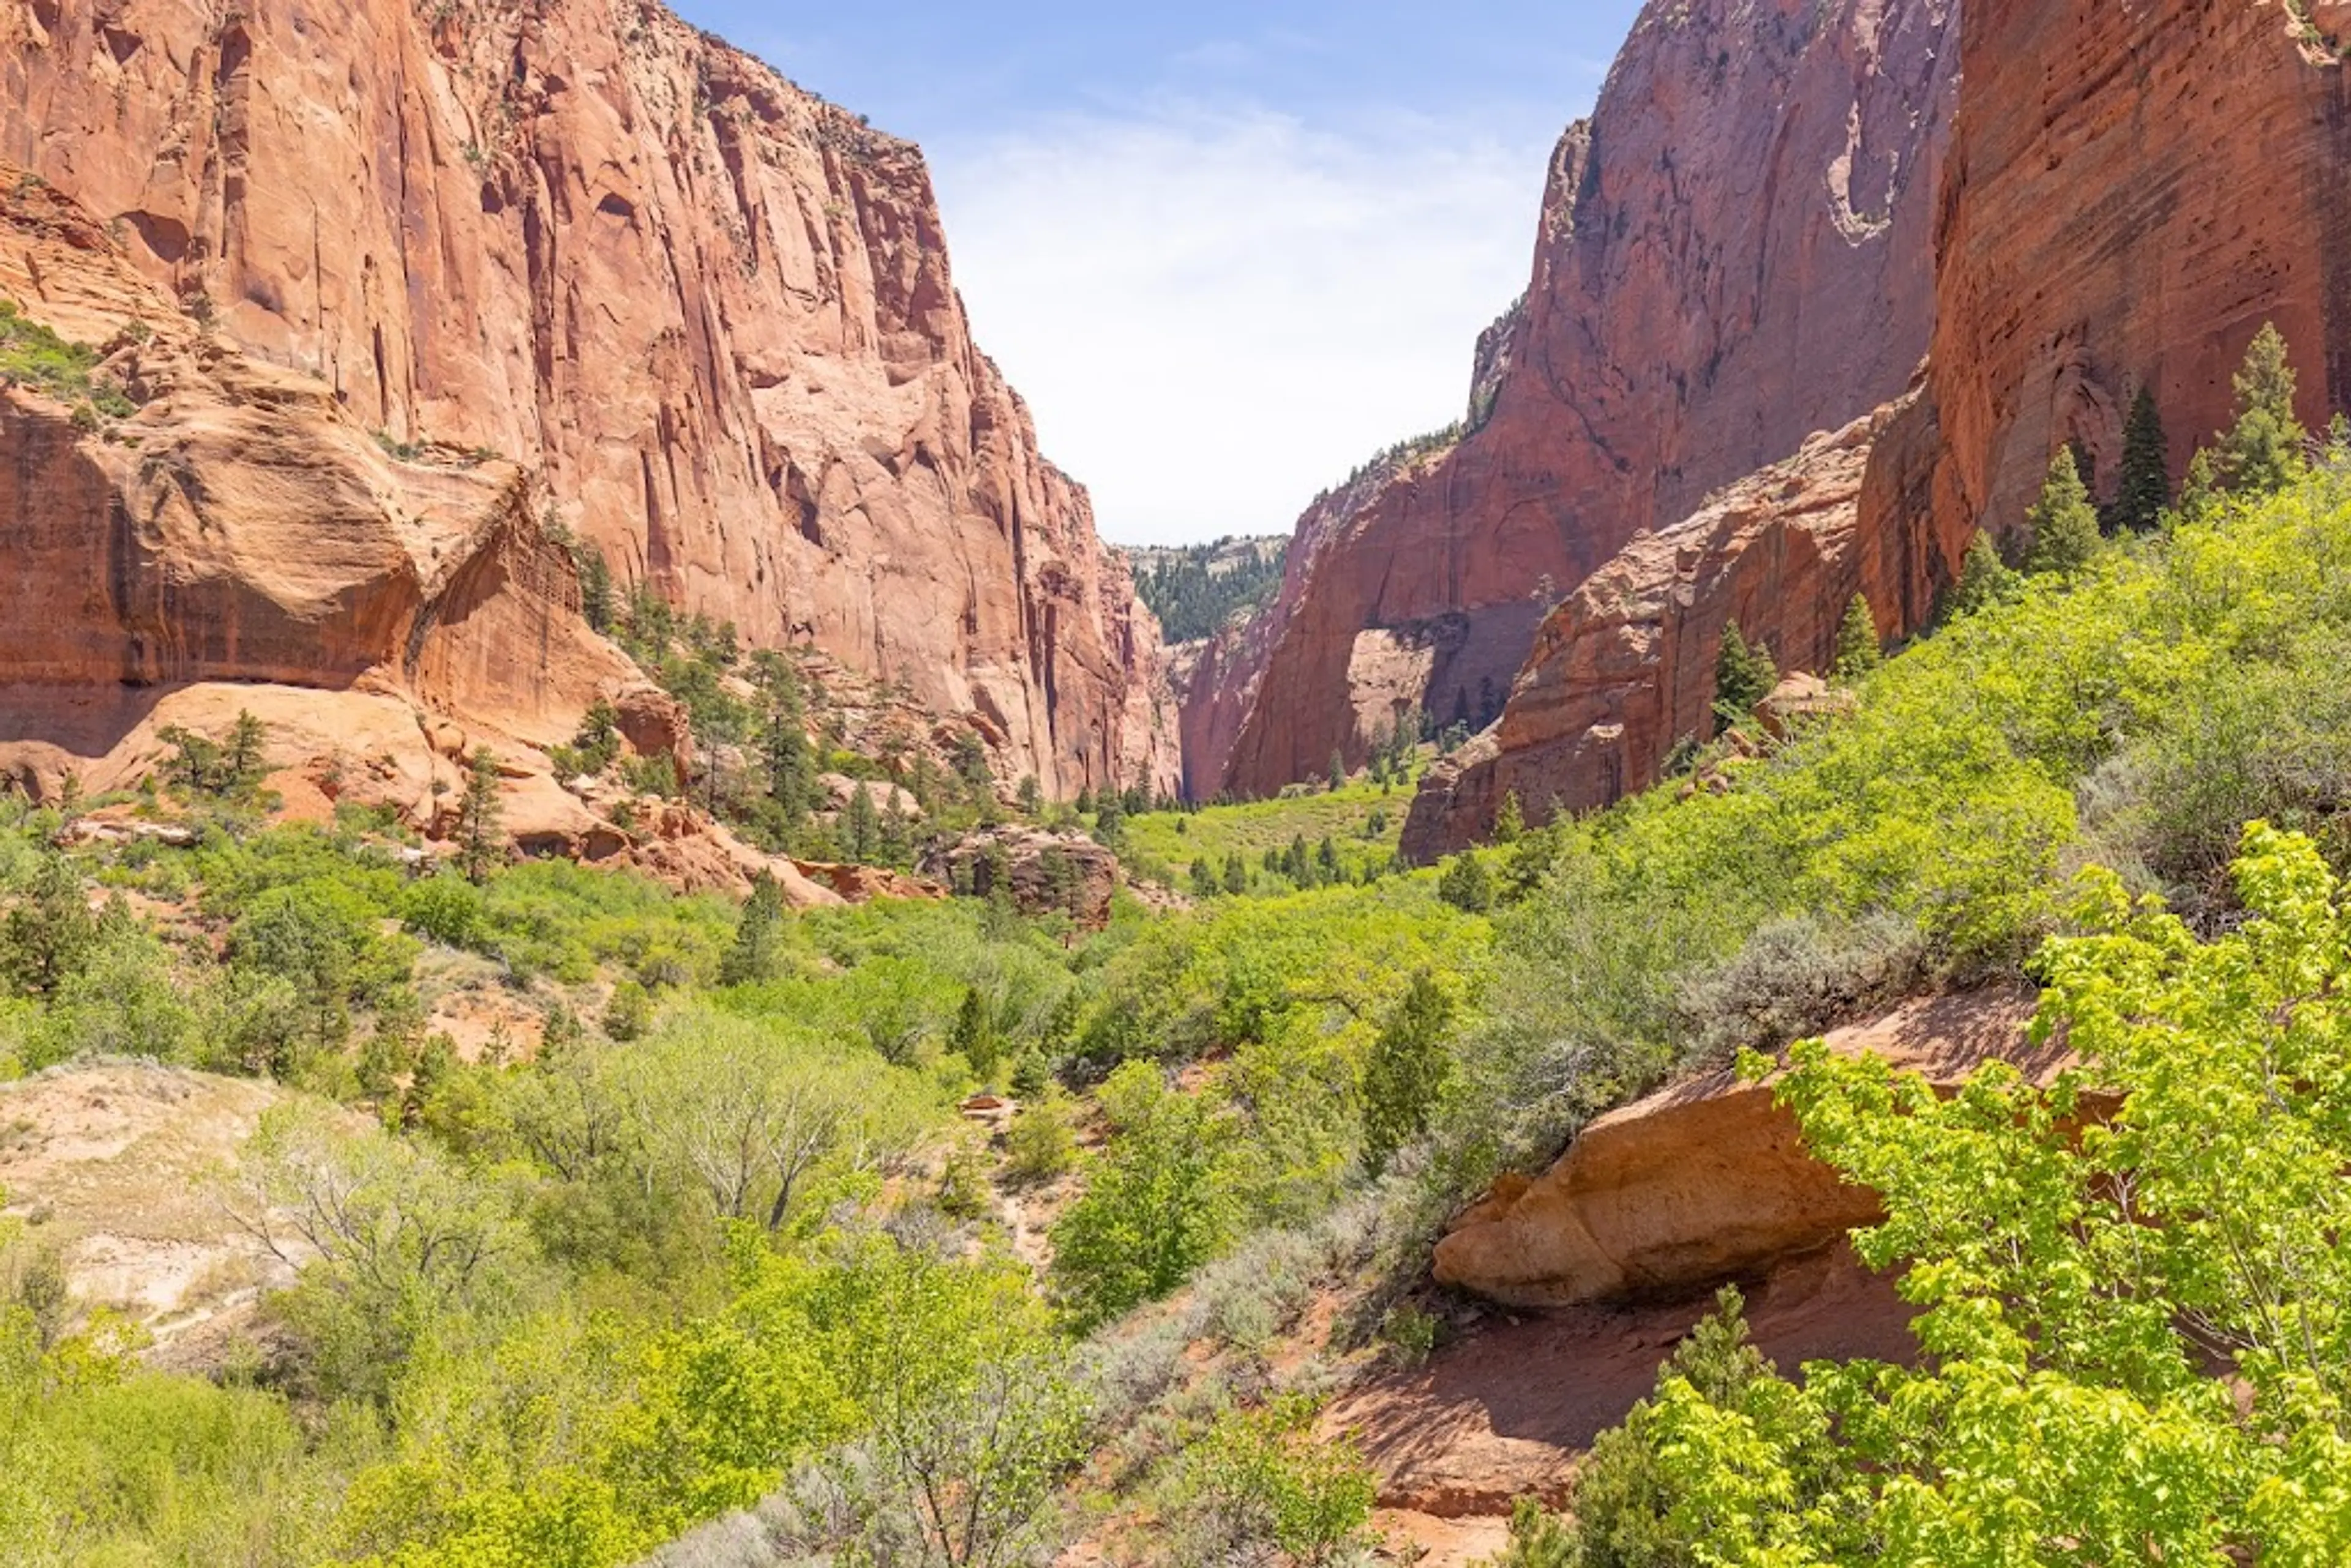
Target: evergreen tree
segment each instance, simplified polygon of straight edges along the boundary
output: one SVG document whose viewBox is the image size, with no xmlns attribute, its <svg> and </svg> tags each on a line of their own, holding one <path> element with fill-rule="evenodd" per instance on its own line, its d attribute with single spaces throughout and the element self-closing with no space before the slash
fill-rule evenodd
<svg viewBox="0 0 2351 1568">
<path fill-rule="evenodd" d="M 1249 888 L 1249 871 L 1241 852 L 1236 850 L 1228 853 L 1223 873 L 1223 889 L 1228 895 L 1238 896 L 1245 894 Z"/>
<path fill-rule="evenodd" d="M 1294 834 L 1283 856 L 1281 870 L 1299 887 L 1311 887 L 1314 883 L 1311 864 L 1302 834 Z"/>
<path fill-rule="evenodd" d="M 1082 787 L 1074 803 L 1074 810 L 1081 816 L 1093 815 L 1098 808 L 1092 787 Z"/>
<path fill-rule="evenodd" d="M 1344 789 L 1348 780 L 1348 774 L 1343 756 L 1340 750 L 1334 749 L 1331 758 L 1328 773 L 1328 785 L 1330 791 L 1335 793 Z"/>
<path fill-rule="evenodd" d="M 2160 415 L 2151 387 L 2143 384 L 2137 392 L 2126 423 L 2119 490 L 2114 507 L 2114 522 L 2117 528 L 2141 533 L 2154 530 L 2171 500 L 2168 465 L 2168 444 Z"/>
<path fill-rule="evenodd" d="M 851 859 L 860 864 L 872 863 L 880 851 L 880 823 L 872 800 L 866 785 L 861 781 L 852 788 L 843 818 L 844 846 Z"/>
<path fill-rule="evenodd" d="M 987 1080 L 998 1065 L 999 1052 L 990 1011 L 979 989 L 976 987 L 966 989 L 950 1037 L 950 1051 L 962 1056 L 982 1080 Z"/>
<path fill-rule="evenodd" d="M 574 547 L 574 558 L 580 581 L 583 616 L 594 631 L 607 634 L 612 630 L 614 620 L 614 597 L 611 573 L 602 551 L 591 543 L 578 541 Z"/>
<path fill-rule="evenodd" d="M 495 755 L 486 747 L 477 747 L 470 759 L 461 803 L 457 829 L 460 867 L 470 882 L 479 886 L 503 854 L 504 845 L 500 826 L 499 773 Z"/>
<path fill-rule="evenodd" d="M 787 912 L 780 885 L 764 871 L 755 876 L 750 894 L 738 919 L 735 942 L 720 964 L 719 983 L 723 986 L 743 985 L 773 978 L 780 972 L 782 942 Z"/>
<path fill-rule="evenodd" d="M 1343 866 L 1333 840 L 1326 834 L 1321 841 L 1316 852 L 1316 865 L 1319 880 L 1327 884 L 1335 884 L 1343 879 Z"/>
<path fill-rule="evenodd" d="M 1378 1176 L 1396 1152 L 1423 1134 L 1451 1075 L 1452 1064 L 1445 1040 L 1454 1015 L 1452 1001 L 1426 970 L 1416 973 L 1405 998 L 1374 1043 L 1364 1063 L 1362 1081 L 1364 1162 L 1373 1176 Z"/>
<path fill-rule="evenodd" d="M 1778 669 L 1768 650 L 1760 643 L 1750 645 L 1735 620 L 1727 625 L 1718 658 L 1715 712 L 1726 726 L 1742 723 L 1778 685 Z"/>
<path fill-rule="evenodd" d="M 1481 914 L 1491 910 L 1494 899 L 1492 880 L 1482 861 L 1474 851 L 1461 852 L 1448 862 L 1438 881 L 1438 894 L 1443 901 L 1466 913 Z"/>
<path fill-rule="evenodd" d="M 2027 515 L 2032 541 L 2027 569 L 2033 573 L 2070 577 L 2084 569 L 2095 555 L 2100 536 L 2098 520 L 2070 446 L 2061 446 L 2053 457 L 2041 496 Z"/>
<path fill-rule="evenodd" d="M 2176 507 L 2177 515 L 2183 520 L 2190 522 L 2201 521 L 2210 516 L 2220 500 L 2222 490 L 2216 462 L 2210 449 L 2199 448 L 2193 455 L 2182 482 Z"/>
<path fill-rule="evenodd" d="M 2289 362 L 2286 342 L 2273 323 L 2264 326 L 2250 346 L 2243 365 L 2233 379 L 2237 423 L 2221 439 L 2220 467 L 2230 489 L 2237 494 L 2269 495 L 2285 487 L 2298 475 L 2304 435 L 2294 416 L 2296 377 Z"/>
<path fill-rule="evenodd" d="M 235 722 L 223 757 L 230 789 L 247 790 L 259 783 L 266 772 L 266 727 L 256 716 L 241 707 Z"/>
<path fill-rule="evenodd" d="M 1220 890 L 1217 876 L 1207 857 L 1195 857 L 1190 866 L 1188 874 L 1192 894 L 1196 898 L 1204 900 L 1216 896 Z"/>
<path fill-rule="evenodd" d="M 1989 530 L 1980 530 L 1971 541 L 1964 558 L 1960 577 L 1952 595 L 1952 609 L 1959 613 L 1972 613 L 2006 601 L 2015 592 L 2021 579 L 2004 563 Z"/>
<path fill-rule="evenodd" d="M 1036 777 L 1031 774 L 1023 776 L 1019 783 L 1017 798 L 1019 809 L 1024 815 L 1033 818 L 1040 812 L 1042 806 L 1041 789 Z"/>
<path fill-rule="evenodd" d="M 53 998 L 60 987 L 83 968 L 99 936 L 98 922 L 87 905 L 78 874 L 63 855 L 51 852 L 40 857 L 21 899 L 0 925 L 0 977 L 18 994 L 42 998 Z"/>
<path fill-rule="evenodd" d="M 1125 812 L 1121 794 L 1114 789 L 1105 789 L 1098 798 L 1096 820 L 1093 835 L 1098 841 L 1108 847 L 1115 847 L 1123 834 Z"/>
<path fill-rule="evenodd" d="M 1839 630 L 1834 673 L 1840 678 L 1850 681 L 1861 679 L 1877 667 L 1883 662 L 1879 635 L 1872 609 L 1865 596 L 1857 593 L 1849 603 Z"/>
<path fill-rule="evenodd" d="M 1517 843 L 1526 831 L 1523 810 L 1517 792 L 1513 789 L 1507 793 L 1499 810 L 1493 831 L 1493 841 L 1506 845 Z"/>
</svg>

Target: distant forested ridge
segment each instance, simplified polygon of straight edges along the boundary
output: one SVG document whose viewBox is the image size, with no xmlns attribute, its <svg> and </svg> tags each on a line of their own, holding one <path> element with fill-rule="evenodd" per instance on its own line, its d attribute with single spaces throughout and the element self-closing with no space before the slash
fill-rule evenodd
<svg viewBox="0 0 2351 1568">
<path fill-rule="evenodd" d="M 1237 613 L 1266 604 L 1279 589 L 1284 569 L 1288 541 L 1281 538 L 1225 538 L 1210 543 L 1186 547 L 1135 549 L 1130 552 L 1139 594 L 1159 619 L 1165 638 L 1171 644 L 1211 637 Z"/>
</svg>

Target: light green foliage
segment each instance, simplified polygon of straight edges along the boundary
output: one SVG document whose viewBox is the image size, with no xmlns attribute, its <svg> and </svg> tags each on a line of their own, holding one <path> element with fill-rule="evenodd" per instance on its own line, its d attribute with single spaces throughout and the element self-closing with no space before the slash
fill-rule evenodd
<svg viewBox="0 0 2351 1568">
<path fill-rule="evenodd" d="M 1300 1396 L 1284 1396 L 1253 1410 L 1236 1410 L 1222 1416 L 1185 1455 L 1176 1500 L 1198 1561 L 1228 1560 L 1272 1548 L 1292 1563 L 1327 1564 L 1365 1537 L 1376 1488 L 1370 1469 L 1352 1440 L 1319 1441 L 1313 1431 L 1316 1406 Z"/>
<path fill-rule="evenodd" d="M 2042 492 L 2026 517 L 2032 541 L 2027 565 L 2032 573 L 2069 577 L 2085 568 L 2096 552 L 2100 533 L 2096 512 L 2077 465 L 2073 446 L 2063 444 L 2053 457 Z"/>
<path fill-rule="evenodd" d="M 1626 1427 L 1677 1500 L 1667 1517 L 1697 1562 L 1974 1565 L 2240 1560 L 2320 1565 L 2351 1553 L 2351 1261 L 2339 1247 L 2351 1130 L 2342 1109 L 2351 1073 L 2351 1019 L 2338 1003 L 2351 936 L 2342 888 L 2307 840 L 2252 823 L 2236 872 L 2249 921 L 2210 944 L 2152 900 L 2133 901 L 2109 872 L 2085 876 L 2074 916 L 2086 935 L 2053 941 L 2042 957 L 2043 1033 L 2061 1028 L 2081 1062 L 2044 1092 L 1995 1064 L 1950 1100 L 1882 1063 L 1804 1047 L 1781 1092 L 1823 1159 L 1884 1196 L 1888 1220 L 1856 1239 L 1873 1266 L 1900 1266 L 1926 1359 L 1915 1370 L 1865 1363 L 1813 1366 L 1786 1425 L 1741 1417 L 1703 1389 L 1664 1388 L 1646 1434 Z M 2076 1131 L 2092 1092 L 2119 1103 L 2110 1122 Z M 1810 1458 L 1832 1428 L 1840 1452 L 1825 1469 Z M 1827 1477 L 1816 1494 L 1789 1480 L 1811 1472 Z M 2213 1371 L 2225 1356 L 2241 1391 Z"/>
<path fill-rule="evenodd" d="M 2233 379 L 2237 419 L 2231 429 L 2221 435 L 2217 468 L 2231 492 L 2254 497 L 2273 494 L 2292 484 L 2301 472 L 2304 434 L 2295 416 L 2296 377 L 2289 363 L 2287 344 L 2273 324 L 2265 324 L 2248 349 L 2245 361 Z"/>
<path fill-rule="evenodd" d="M 1168 1088 L 1155 1065 L 1138 1061 L 1120 1069 L 1104 1098 L 1124 1103 L 1113 1113 L 1118 1134 L 1089 1172 L 1086 1188 L 1053 1227 L 1054 1276 L 1059 1295 L 1073 1324 L 1082 1332 L 1172 1291 L 1230 1239 L 1234 1219 L 1225 1164 L 1231 1133 L 1205 1100 Z"/>
<path fill-rule="evenodd" d="M 66 341 L 50 329 L 23 315 L 16 300 L 0 298 L 0 383 L 29 388 L 58 401 L 77 403 L 113 417 L 125 417 L 136 410 L 118 387 L 93 376 L 100 359 L 97 350 Z"/>
<path fill-rule="evenodd" d="M 1008 1174 L 1016 1181 L 1036 1183 L 1050 1181 L 1066 1173 L 1075 1164 L 1077 1150 L 1074 1123 L 1074 1101 L 1056 1084 L 1021 1107 L 1007 1132 Z"/>
<path fill-rule="evenodd" d="M 1363 1071 L 1364 1161 L 1376 1176 L 1395 1154 L 1425 1133 L 1450 1081 L 1452 1064 L 1447 1040 L 1456 1009 L 1452 999 L 1428 973 L 1416 974 L 1404 999 L 1371 1047 Z"/>
<path fill-rule="evenodd" d="M 1849 682 L 1860 680 L 1881 665 L 1882 651 L 1875 616 L 1865 596 L 1857 593 L 1848 604 L 1840 627 L 1834 672 L 1840 679 Z"/>
<path fill-rule="evenodd" d="M 2021 590 L 2021 577 L 2003 561 L 1990 530 L 1980 530 L 1971 539 L 1964 556 L 1960 576 L 1953 590 L 1950 607 L 1955 613 L 1964 614 L 1980 612 L 2012 600 Z"/>
<path fill-rule="evenodd" d="M 1124 821 L 1123 856 L 1139 873 L 1173 883 L 1176 873 L 1163 868 L 1181 868 L 1202 857 L 1218 870 L 1227 894 L 1248 893 L 1250 867 L 1260 867 L 1267 851 L 1282 852 L 1296 839 L 1312 846 L 1328 838 L 1333 843 L 1340 869 L 1336 879 L 1310 872 L 1311 880 L 1360 883 L 1388 869 L 1401 837 L 1403 799 L 1393 789 L 1364 778 L 1341 789 L 1270 800 L 1128 816 Z M 1301 881 L 1286 871 L 1259 872 L 1257 891 L 1271 897 L 1298 891 Z M 1375 817 L 1381 818 L 1376 831 L 1369 827 Z"/>
</svg>

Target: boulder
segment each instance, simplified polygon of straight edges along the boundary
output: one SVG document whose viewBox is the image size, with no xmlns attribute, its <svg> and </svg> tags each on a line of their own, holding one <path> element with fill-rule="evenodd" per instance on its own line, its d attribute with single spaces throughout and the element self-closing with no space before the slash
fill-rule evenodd
<svg viewBox="0 0 2351 1568">
<path fill-rule="evenodd" d="M 1436 1250 L 1437 1281 L 1511 1306 L 1544 1308 L 1693 1293 L 1830 1245 L 1883 1217 L 1875 1193 L 1849 1185 L 1808 1153 L 1793 1116 L 1774 1103 L 1772 1084 L 1744 1082 L 1726 1070 L 1687 1081 L 1593 1122 L 1555 1165 L 1539 1176 L 1508 1176 L 1458 1220 Z M 2037 1081 L 2048 1082 L 2070 1061 L 2060 1047 L 2032 1047 L 2025 1038 L 2035 998 L 2022 989 L 2001 989 L 1910 1002 L 1876 1021 L 1831 1034 L 1831 1049 L 1850 1053 L 1874 1052 L 1949 1090 L 1993 1060 L 2014 1062 Z"/>
<path fill-rule="evenodd" d="M 1116 855 L 1090 838 L 1021 827 L 1008 827 L 977 831 L 933 851 L 925 860 L 924 873 L 979 898 L 992 896 L 1000 884 L 1023 914 L 1067 913 L 1086 929 L 1098 930 L 1107 926 L 1121 869 Z"/>
</svg>

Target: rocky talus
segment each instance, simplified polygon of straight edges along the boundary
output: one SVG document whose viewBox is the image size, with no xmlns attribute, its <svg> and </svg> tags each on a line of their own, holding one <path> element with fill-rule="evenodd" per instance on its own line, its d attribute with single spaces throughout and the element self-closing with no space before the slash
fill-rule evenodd
<svg viewBox="0 0 2351 1568">
<path fill-rule="evenodd" d="M 1157 634 L 1120 560 L 1096 539 L 1085 494 L 1040 456 L 1026 408 L 971 340 L 921 154 L 643 0 L 357 0 L 324 10 L 307 0 L 31 0 L 0 8 L 0 152 L 91 214 L 129 266 L 255 363 L 301 380 L 358 431 L 540 474 L 554 518 L 600 548 L 622 578 L 737 626 L 753 645 L 814 647 L 871 674 L 904 678 L 935 710 L 967 716 L 991 743 L 1000 776 L 1036 775 L 1050 791 L 1175 776 L 1174 722 L 1161 708 Z M 281 649 L 285 671 L 315 685 L 343 678 L 347 649 Z M 108 522 L 53 492 L 38 528 L 98 541 Z M 112 681 L 115 667 L 67 664 L 47 678 Z M 164 640 L 202 647 L 213 630 L 190 623 Z M 341 546 L 323 532 L 294 554 L 333 555 Z"/>
<path fill-rule="evenodd" d="M 1904 392 L 1931 331 L 1934 201 L 1956 80 L 1959 6 L 1950 0 L 1837 0 L 1826 5 L 1752 5 L 1735 0 L 1654 0 L 1639 19 L 1590 120 L 1562 139 L 1549 173 L 1528 295 L 1480 343 L 1470 432 L 1451 445 L 1386 465 L 1317 504 L 1301 522 L 1278 603 L 1186 694 L 1186 770 L 1194 795 L 1270 793 L 1325 768 L 1334 751 L 1358 762 L 1397 706 L 1418 704 L 1439 724 L 1465 716 L 1482 725 L 1508 691 L 1547 612 L 1639 532 L 1673 525 L 1710 492 Z"/>
</svg>

